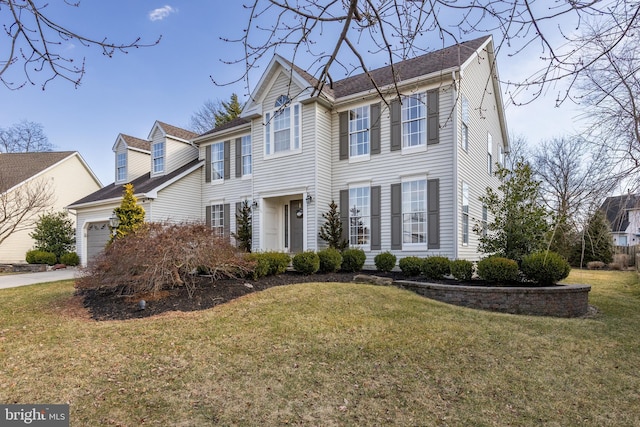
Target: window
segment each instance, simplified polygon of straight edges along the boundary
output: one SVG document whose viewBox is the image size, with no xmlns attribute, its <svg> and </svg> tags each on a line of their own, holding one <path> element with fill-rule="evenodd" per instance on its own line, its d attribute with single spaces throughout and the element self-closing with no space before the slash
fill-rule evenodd
<svg viewBox="0 0 640 427">
<path fill-rule="evenodd" d="M 370 136 L 369 131 L 370 126 L 369 113 L 369 106 L 363 106 L 349 111 L 349 153 L 350 157 L 369 155 L 369 140 Z"/>
<path fill-rule="evenodd" d="M 211 148 L 211 181 L 224 179 L 224 142 L 220 142 L 212 145 Z"/>
<path fill-rule="evenodd" d="M 153 143 L 152 150 L 153 173 L 159 173 L 164 171 L 164 146 L 165 146 L 164 142 Z"/>
<path fill-rule="evenodd" d="M 406 148 L 426 145 L 426 93 L 421 93 L 415 95 L 403 97 L 402 104 L 402 147 Z"/>
<path fill-rule="evenodd" d="M 242 175 L 252 175 L 252 154 L 251 137 L 252 136 L 248 135 L 241 138 L 241 157 L 242 171 Z"/>
<path fill-rule="evenodd" d="M 225 231 L 224 222 L 224 204 L 220 204 L 216 205 L 211 205 L 211 227 L 216 235 L 220 236 L 224 236 L 224 229 Z"/>
<path fill-rule="evenodd" d="M 482 235 L 483 237 L 487 236 L 488 222 L 488 209 L 486 205 L 483 205 L 482 210 L 482 224 L 481 222 L 482 228 Z"/>
<path fill-rule="evenodd" d="M 467 98 L 463 96 L 461 104 L 462 104 L 462 118 L 461 141 L 461 145 L 464 150 L 468 152 L 469 140 L 468 142 L 469 122 L 469 107 Z"/>
<path fill-rule="evenodd" d="M 117 156 L 116 165 L 117 163 L 116 180 L 118 181 L 122 181 L 126 179 L 126 153 L 118 153 Z"/>
<path fill-rule="evenodd" d="M 349 243 L 353 246 L 369 245 L 371 236 L 370 227 L 370 187 L 357 187 L 349 189 Z"/>
<path fill-rule="evenodd" d="M 492 136 L 489 132 L 487 135 L 487 168 L 489 174 L 493 174 L 493 169 L 492 150 L 493 145 L 492 142 Z"/>
<path fill-rule="evenodd" d="M 295 152 L 300 150 L 300 132 L 301 108 L 300 104 L 296 104 L 290 105 L 290 99 L 282 94 L 275 102 L 275 111 L 271 112 L 265 113 L 265 155 L 271 155 L 280 153 Z"/>
<path fill-rule="evenodd" d="M 466 182 L 462 182 L 462 245 L 469 245 L 469 187 Z"/>
<path fill-rule="evenodd" d="M 504 148 L 501 144 L 499 147 L 499 156 L 498 160 L 500 165 L 503 166 L 504 166 Z"/>
<path fill-rule="evenodd" d="M 427 244 L 427 217 L 426 212 L 427 208 L 426 193 L 426 180 L 422 179 L 418 180 L 408 181 L 402 183 L 402 216 L 403 244 Z"/>
</svg>

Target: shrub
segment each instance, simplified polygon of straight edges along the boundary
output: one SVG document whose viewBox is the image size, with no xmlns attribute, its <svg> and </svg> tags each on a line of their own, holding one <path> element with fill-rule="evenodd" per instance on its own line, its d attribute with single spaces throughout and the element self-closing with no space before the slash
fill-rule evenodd
<svg viewBox="0 0 640 427">
<path fill-rule="evenodd" d="M 342 262 L 342 256 L 339 250 L 332 248 L 328 248 L 318 252 L 317 254 L 319 258 L 319 271 L 322 273 L 326 273 L 335 272 L 339 270 L 341 266 Z"/>
<path fill-rule="evenodd" d="M 59 212 L 41 215 L 38 220 L 34 231 L 28 235 L 35 240 L 35 249 L 46 252 L 55 253 L 57 260 L 64 254 L 72 250 L 75 243 L 75 229 L 73 221 L 68 218 L 67 212 Z"/>
<path fill-rule="evenodd" d="M 531 254 L 524 257 L 522 261 L 521 268 L 522 272 L 526 278 L 535 282 L 542 286 L 552 285 L 565 278 L 569 275 L 571 268 L 569 264 L 562 256 L 555 252 L 549 251 L 544 251 Z"/>
<path fill-rule="evenodd" d="M 79 255 L 75 252 L 69 252 L 60 256 L 60 263 L 64 264 L 68 266 L 77 266 L 80 262 Z"/>
<path fill-rule="evenodd" d="M 473 274 L 473 262 L 466 260 L 460 259 L 451 261 L 450 266 L 451 273 L 456 280 L 463 281 L 471 281 Z"/>
<path fill-rule="evenodd" d="M 291 258 L 289 254 L 281 252 L 273 251 L 268 251 L 261 254 L 268 260 L 269 267 L 268 275 L 275 275 L 284 273 L 291 262 Z"/>
<path fill-rule="evenodd" d="M 247 275 L 251 277 L 255 280 L 267 276 L 269 273 L 269 261 L 266 256 L 261 253 L 251 253 L 247 254 L 246 258 L 253 266 L 251 270 Z"/>
<path fill-rule="evenodd" d="M 602 269 L 604 268 L 606 264 L 604 262 L 600 261 L 591 261 L 587 263 L 587 269 L 592 270 Z"/>
<path fill-rule="evenodd" d="M 316 273 L 319 269 L 320 265 L 320 261 L 319 257 L 315 252 L 311 251 L 304 251 L 306 252 L 297 253 L 293 258 L 292 263 L 295 270 L 305 275 Z"/>
<path fill-rule="evenodd" d="M 404 275 L 410 277 L 418 276 L 421 272 L 422 268 L 422 264 L 424 260 L 418 257 L 414 256 L 411 256 L 400 259 L 399 263 L 399 267 Z"/>
<path fill-rule="evenodd" d="M 377 270 L 383 272 L 389 272 L 395 267 L 397 259 L 395 255 L 387 251 L 388 252 L 383 252 L 375 256 L 374 261 Z"/>
<path fill-rule="evenodd" d="M 446 275 L 450 274 L 450 261 L 447 257 L 439 256 L 430 256 L 423 260 L 421 268 L 422 273 L 428 278 L 436 280 L 441 279 Z"/>
<path fill-rule="evenodd" d="M 494 256 L 494 257 L 485 258 L 478 262 L 477 269 L 478 274 L 482 279 L 493 282 L 504 283 L 518 280 L 519 276 L 519 269 L 516 261 L 501 257 Z"/>
<path fill-rule="evenodd" d="M 55 253 L 40 250 L 34 249 L 36 250 L 31 250 L 27 252 L 25 258 L 28 264 L 43 264 L 52 265 L 56 264 L 57 260 Z"/>
<path fill-rule="evenodd" d="M 345 250 L 342 254 L 343 259 L 342 262 L 341 269 L 346 272 L 356 272 L 361 271 L 363 267 L 366 260 L 366 256 L 365 252 L 361 249 L 354 248 L 350 248 Z"/>
</svg>

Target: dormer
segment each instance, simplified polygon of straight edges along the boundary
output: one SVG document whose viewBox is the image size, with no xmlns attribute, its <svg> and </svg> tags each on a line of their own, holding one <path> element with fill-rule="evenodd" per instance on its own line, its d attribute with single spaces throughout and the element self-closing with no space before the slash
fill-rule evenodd
<svg viewBox="0 0 640 427">
<path fill-rule="evenodd" d="M 148 138 L 150 146 L 150 164 L 151 177 L 166 175 L 181 167 L 191 161 L 198 158 L 198 148 L 190 141 L 197 136 L 197 134 L 156 120 Z"/>
<path fill-rule="evenodd" d="M 115 143 L 112 149 L 115 154 L 115 184 L 122 184 L 127 183 L 149 172 L 150 146 L 149 141 L 144 140 L 120 133 L 117 138 Z"/>
</svg>

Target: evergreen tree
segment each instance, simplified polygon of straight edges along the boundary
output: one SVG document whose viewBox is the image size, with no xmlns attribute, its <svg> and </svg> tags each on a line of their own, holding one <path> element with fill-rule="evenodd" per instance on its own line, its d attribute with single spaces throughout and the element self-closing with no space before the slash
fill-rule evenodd
<svg viewBox="0 0 640 427">
<path fill-rule="evenodd" d="M 474 227 L 474 232 L 480 236 L 479 251 L 489 254 L 494 254 L 520 262 L 525 255 L 545 249 L 545 237 L 549 229 L 549 225 L 547 221 L 547 213 L 540 201 L 540 182 L 534 181 L 531 166 L 521 159 L 515 162 L 512 170 L 499 166 L 495 173 L 500 181 L 498 192 L 491 188 L 487 188 L 486 195 L 481 196 L 480 200 L 492 215 L 493 221 L 487 224 L 485 235 L 483 231 L 483 224 L 477 223 Z"/>
<path fill-rule="evenodd" d="M 248 200 L 244 200 L 236 213 L 237 232 L 231 235 L 236 239 L 238 248 L 250 254 L 252 245 L 252 216 L 251 207 Z"/>
<path fill-rule="evenodd" d="M 581 267 L 592 261 L 600 261 L 608 264 L 612 262 L 614 249 L 610 226 L 606 218 L 605 212 L 599 209 L 589 219 L 587 226 L 578 242 L 574 247 L 570 260 L 572 265 Z"/>
<path fill-rule="evenodd" d="M 68 218 L 67 212 L 59 212 L 41 215 L 33 232 L 29 234 L 35 241 L 35 248 L 42 251 L 54 253 L 59 261 L 62 255 L 69 252 L 73 249 L 75 242 L 75 231 L 73 221 Z"/>
<path fill-rule="evenodd" d="M 233 93 L 231 97 L 229 102 L 221 101 L 221 107 L 214 112 L 215 122 L 216 127 L 229 122 L 235 118 L 239 117 L 242 111 L 242 106 L 239 102 L 237 94 Z"/>
<path fill-rule="evenodd" d="M 119 224 L 115 230 L 116 232 L 114 238 L 119 238 L 133 232 L 144 223 L 145 212 L 143 207 L 137 204 L 137 199 L 134 194 L 134 189 L 133 184 L 124 184 L 123 197 L 120 207 L 115 208 L 114 211 L 119 220 Z"/>
<path fill-rule="evenodd" d="M 343 232 L 342 223 L 338 209 L 338 206 L 333 199 L 329 205 L 329 211 L 322 214 L 322 216 L 325 220 L 325 223 L 320 227 L 319 237 L 323 240 L 328 243 L 329 247 L 336 249 L 341 251 L 347 247 L 348 243 L 342 236 Z"/>
</svg>

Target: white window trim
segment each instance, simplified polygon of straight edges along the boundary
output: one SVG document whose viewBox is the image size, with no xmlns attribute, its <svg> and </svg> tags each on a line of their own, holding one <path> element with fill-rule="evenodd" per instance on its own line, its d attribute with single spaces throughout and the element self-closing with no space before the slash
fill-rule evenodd
<svg viewBox="0 0 640 427">
<path fill-rule="evenodd" d="M 470 238 L 470 188 L 468 183 L 462 180 L 461 187 L 461 199 L 462 197 L 461 206 L 461 236 L 462 246 L 469 246 Z M 467 224 L 466 235 L 467 241 L 465 242 L 464 218 L 468 219 L 467 220 Z M 465 197 L 466 199 L 467 212 L 464 211 L 465 203 Z"/>
<path fill-rule="evenodd" d="M 159 174 L 163 173 L 166 169 L 166 145 L 165 141 L 160 141 L 152 144 L 151 149 L 152 174 Z M 162 169 L 155 171 L 155 160 L 162 158 Z M 162 144 L 162 154 L 158 156 L 155 156 L 155 146 L 161 144 Z"/>
<path fill-rule="evenodd" d="M 469 149 L 469 106 L 468 99 L 462 94 L 461 103 L 461 147 L 463 151 L 468 153 Z M 466 130 L 466 141 L 465 138 L 465 128 Z"/>
<path fill-rule="evenodd" d="M 404 203 L 404 192 L 401 185 L 401 207 L 402 241 L 402 251 L 428 250 L 428 233 L 427 236 L 427 240 L 423 243 L 404 243 L 404 219 L 403 217 L 404 213 L 402 206 Z M 428 207 L 427 180 L 427 176 L 425 173 L 420 175 L 409 175 L 401 177 L 401 184 L 408 182 L 419 181 L 425 181 L 425 215 L 427 215 Z M 429 233 L 428 232 L 428 217 L 425 218 L 425 232 Z"/>
<path fill-rule="evenodd" d="M 241 136 L 240 150 L 241 150 L 240 156 L 241 170 L 241 179 L 249 179 L 252 177 L 253 167 L 253 139 L 251 134 Z M 244 154 L 242 152 L 244 138 L 249 137 L 250 153 L 249 155 L 250 159 L 251 173 L 244 173 L 244 158 L 248 156 Z"/>
<path fill-rule="evenodd" d="M 211 175 L 210 177 L 212 186 L 213 185 L 219 184 L 223 182 L 224 182 L 224 167 L 225 169 L 224 160 L 224 141 L 220 142 L 214 143 L 211 146 Z M 222 147 L 222 168 L 221 177 L 219 178 L 214 178 L 213 173 L 214 175 L 214 169 L 213 165 L 214 161 L 213 159 L 214 153 L 214 148 L 212 147 L 219 145 Z"/>
<path fill-rule="evenodd" d="M 274 116 L 280 112 L 282 107 L 271 110 L 265 113 L 264 129 L 263 136 L 264 139 L 263 150 L 265 160 L 283 157 L 298 154 L 302 152 L 302 104 L 298 103 L 291 103 L 284 108 L 290 108 L 290 115 L 291 119 L 290 124 L 290 149 L 285 151 L 276 152 L 272 152 L 274 147 L 274 128 L 273 124 Z M 297 148 L 296 145 L 296 126 L 298 133 Z M 298 116 L 296 121 L 295 109 L 298 108 Z M 267 151 L 267 145 L 269 145 L 269 151 Z M 268 139 L 269 144 L 266 143 Z"/>
<path fill-rule="evenodd" d="M 116 181 L 118 182 L 122 182 L 127 180 L 128 172 L 128 161 L 126 152 L 122 152 L 120 153 L 116 153 Z M 119 174 L 120 169 L 121 169 L 118 164 L 119 158 L 121 156 L 123 156 L 124 160 L 124 164 L 122 167 L 123 172 L 124 170 L 123 177 L 120 177 Z"/>
<path fill-rule="evenodd" d="M 401 116 L 400 120 L 401 134 L 401 150 L 402 154 L 413 154 L 419 152 L 427 152 L 427 146 L 428 125 L 427 114 L 427 91 L 417 92 L 411 95 L 407 95 L 403 96 L 403 99 L 407 99 L 422 96 L 424 105 L 424 116 L 420 119 L 415 119 L 424 121 L 424 131 L 421 143 L 413 146 L 405 146 L 404 123 L 409 122 L 403 119 L 405 103 L 403 102 L 401 106 Z M 415 120 L 409 120 L 414 122 Z"/>
<path fill-rule="evenodd" d="M 370 251 L 372 234 L 371 236 L 371 208 L 372 210 L 371 201 L 371 181 L 365 181 L 367 182 L 353 183 L 349 184 L 348 190 L 349 192 L 349 205 L 348 210 L 349 214 L 348 218 L 349 222 L 348 227 L 348 235 L 349 247 L 354 248 L 360 248 L 366 252 Z M 369 216 L 368 214 L 369 222 L 369 239 L 367 244 L 361 245 L 351 245 L 351 236 L 350 223 L 351 215 L 350 217 L 351 199 L 351 190 L 358 188 L 363 188 L 365 187 L 369 189 Z"/>
<path fill-rule="evenodd" d="M 370 160 L 371 150 L 371 110 L 370 105 L 362 105 L 364 106 L 355 107 L 348 110 L 348 118 L 347 122 L 348 132 L 348 147 L 347 147 L 349 155 L 349 163 L 355 163 Z M 368 141 L 367 143 L 368 149 L 366 154 L 356 155 L 352 156 L 351 153 L 351 112 L 357 109 L 361 109 L 366 107 L 367 113 L 368 127 L 366 131 L 368 135 Z M 364 131 L 358 131 L 354 133 L 361 133 L 366 132 Z"/>
<path fill-rule="evenodd" d="M 228 218 L 224 218 L 224 201 L 213 201 L 215 202 L 210 202 L 209 205 L 211 208 L 211 217 L 209 218 L 210 222 L 210 227 L 212 230 L 215 229 L 220 228 L 220 226 L 218 226 L 214 227 L 213 218 L 213 206 L 221 206 L 222 208 L 222 214 L 221 212 L 223 222 L 222 226 L 222 231 L 221 236 L 224 236 L 224 231 L 226 222 L 231 220 Z"/>
</svg>

